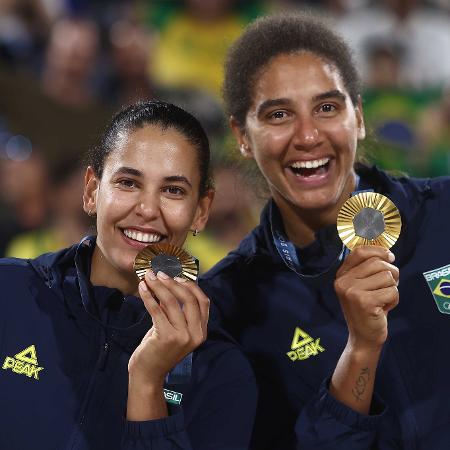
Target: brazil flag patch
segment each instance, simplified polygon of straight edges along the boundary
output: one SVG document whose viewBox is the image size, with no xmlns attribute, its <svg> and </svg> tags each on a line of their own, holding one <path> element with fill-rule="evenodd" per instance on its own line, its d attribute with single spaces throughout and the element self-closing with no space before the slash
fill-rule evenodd
<svg viewBox="0 0 450 450">
<path fill-rule="evenodd" d="M 450 314 L 450 264 L 439 268 L 425 272 L 423 274 L 428 284 L 436 303 L 438 309 L 441 313 L 446 314 Z"/>
</svg>

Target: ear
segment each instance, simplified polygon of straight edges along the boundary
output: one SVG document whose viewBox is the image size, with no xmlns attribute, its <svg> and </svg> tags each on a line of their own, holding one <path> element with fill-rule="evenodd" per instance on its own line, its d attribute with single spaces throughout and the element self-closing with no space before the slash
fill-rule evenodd
<svg viewBox="0 0 450 450">
<path fill-rule="evenodd" d="M 358 140 L 362 140 L 365 139 L 366 135 L 364 120 L 362 104 L 362 100 L 360 95 L 358 95 L 358 102 L 355 110 L 356 114 L 358 131 Z"/>
<path fill-rule="evenodd" d="M 97 209 L 97 194 L 99 186 L 99 181 L 92 167 L 88 166 L 86 170 L 84 183 L 83 202 L 83 208 L 86 213 L 91 216 L 95 214 Z"/>
<path fill-rule="evenodd" d="M 211 207 L 215 194 L 215 190 L 210 188 L 204 196 L 200 198 L 198 203 L 196 212 L 191 227 L 192 231 L 196 230 L 201 231 L 204 229 L 208 220 Z"/>
<path fill-rule="evenodd" d="M 232 115 L 229 120 L 229 124 L 233 134 L 235 138 L 238 143 L 240 152 L 243 157 L 248 159 L 253 158 L 253 154 L 250 146 L 248 140 L 245 130 L 239 122 Z"/>
</svg>

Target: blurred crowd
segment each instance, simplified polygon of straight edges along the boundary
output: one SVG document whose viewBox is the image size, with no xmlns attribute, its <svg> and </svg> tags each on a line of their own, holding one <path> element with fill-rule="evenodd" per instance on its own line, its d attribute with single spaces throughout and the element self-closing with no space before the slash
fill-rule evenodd
<svg viewBox="0 0 450 450">
<path fill-rule="evenodd" d="M 222 63 L 228 47 L 239 35 L 246 24 L 254 18 L 274 11 L 307 10 L 322 16 L 344 36 L 353 48 L 363 78 L 364 88 L 363 104 L 369 136 L 363 146 L 365 160 L 390 170 L 404 172 L 412 176 L 434 176 L 450 174 L 450 0 L 134 0 L 0 0 L 0 227 L 0 255 L 30 257 L 72 244 L 93 230 L 93 223 L 82 211 L 83 157 L 87 149 L 95 145 L 114 111 L 140 99 L 162 99 L 182 106 L 201 120 L 211 140 L 217 195 L 208 228 L 200 236 L 188 239 L 187 248 L 200 259 L 204 270 L 226 254 L 256 224 L 264 198 L 264 189 L 259 189 L 252 168 L 241 164 L 227 125 L 221 101 Z"/>
</svg>

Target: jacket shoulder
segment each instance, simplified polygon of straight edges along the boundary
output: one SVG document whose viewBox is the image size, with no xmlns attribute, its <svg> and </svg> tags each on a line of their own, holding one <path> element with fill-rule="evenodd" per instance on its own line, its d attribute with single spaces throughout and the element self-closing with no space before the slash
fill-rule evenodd
<svg viewBox="0 0 450 450">
<path fill-rule="evenodd" d="M 32 273 L 33 271 L 31 264 L 29 259 L 11 258 L 0 258 L 0 277 L 8 277 L 8 279 L 16 273 L 21 276 L 28 272 Z"/>
</svg>

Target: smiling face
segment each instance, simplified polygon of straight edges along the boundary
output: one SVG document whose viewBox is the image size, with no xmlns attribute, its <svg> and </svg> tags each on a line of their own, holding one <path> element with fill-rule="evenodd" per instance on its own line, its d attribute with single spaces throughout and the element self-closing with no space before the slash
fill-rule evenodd
<svg viewBox="0 0 450 450">
<path fill-rule="evenodd" d="M 158 125 L 148 125 L 124 135 L 114 151 L 106 158 L 101 179 L 97 177 L 91 167 L 87 168 L 84 201 L 84 211 L 95 211 L 97 215 L 97 244 L 92 266 L 91 281 L 95 284 L 100 284 L 125 290 L 123 280 L 128 280 L 126 284 L 137 284 L 137 279 L 133 271 L 133 262 L 137 253 L 150 243 L 167 242 L 182 247 L 189 230 L 195 229 L 202 230 L 206 222 L 213 193 L 199 198 L 199 190 L 200 178 L 197 149 L 179 132 L 171 128 L 163 130 Z"/>
<path fill-rule="evenodd" d="M 263 70 L 255 84 L 252 104 L 247 114 L 244 129 L 232 119 L 231 124 L 244 156 L 254 158 L 268 183 L 272 195 L 284 217 L 293 211 L 303 218 L 316 216 L 331 217 L 334 221 L 341 205 L 348 197 L 355 186 L 355 175 L 353 167 L 358 139 L 364 138 L 364 126 L 360 106 L 355 107 L 351 101 L 340 74 L 333 65 L 310 53 L 280 55 L 272 59 Z"/>
</svg>

